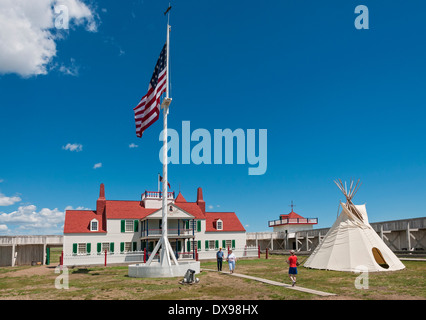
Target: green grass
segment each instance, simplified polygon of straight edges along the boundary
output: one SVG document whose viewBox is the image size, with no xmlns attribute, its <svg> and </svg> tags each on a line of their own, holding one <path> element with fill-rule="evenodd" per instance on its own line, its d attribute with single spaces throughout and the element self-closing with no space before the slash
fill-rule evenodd
<svg viewBox="0 0 426 320">
<path fill-rule="evenodd" d="M 43 266 L 28 267 L 28 266 L 0 268 L 0 299 L 48 299 L 63 300 L 76 299 L 82 300 L 91 299 L 114 300 L 124 299 L 129 300 L 171 300 L 225 300 L 229 299 L 240 300 L 281 300 L 322 299 L 318 296 L 289 289 L 209 271 L 204 271 L 197 275 L 201 282 L 194 285 L 182 285 L 178 283 L 181 278 L 160 278 L 156 279 L 132 278 L 128 277 L 128 266 L 118 266 L 79 268 L 69 269 L 69 289 L 59 290 L 55 288 L 55 279 L 59 276 L 55 272 L 56 262 L 49 267 Z M 307 269 L 299 266 L 298 286 L 337 294 L 339 298 L 348 299 L 376 300 L 391 299 L 426 299 L 426 262 L 404 261 L 406 269 L 394 272 L 369 273 L 369 288 L 365 290 L 356 289 L 354 284 L 357 274 L 341 272 Z M 289 284 L 287 272 L 288 267 L 285 262 L 286 256 L 269 255 L 269 259 L 238 260 L 236 272 Z M 201 269 L 216 269 L 216 262 L 201 262 Z M 223 270 L 227 270 L 227 263 L 224 263 Z"/>
</svg>

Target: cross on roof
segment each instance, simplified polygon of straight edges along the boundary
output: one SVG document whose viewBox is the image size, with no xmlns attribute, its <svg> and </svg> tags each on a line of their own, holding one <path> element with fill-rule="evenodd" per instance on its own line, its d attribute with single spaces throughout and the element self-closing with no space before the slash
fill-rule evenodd
<svg viewBox="0 0 426 320">
<path fill-rule="evenodd" d="M 293 205 L 293 199 L 291 202 L 291 205 L 288 206 L 290 206 L 292 210 L 291 210 L 293 213 L 293 207 L 296 205 Z"/>
</svg>

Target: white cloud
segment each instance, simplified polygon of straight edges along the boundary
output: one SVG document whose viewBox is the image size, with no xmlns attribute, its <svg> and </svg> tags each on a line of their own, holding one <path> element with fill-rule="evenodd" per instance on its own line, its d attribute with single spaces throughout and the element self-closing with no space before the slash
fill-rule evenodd
<svg viewBox="0 0 426 320">
<path fill-rule="evenodd" d="M 92 32 L 97 32 L 99 17 L 81 0 L 0 0 L 0 74 L 15 73 L 24 77 L 28 77 L 36 75 L 47 74 L 51 63 L 57 53 L 56 42 L 62 38 L 61 29 L 55 29 L 55 22 L 57 22 L 61 14 L 55 12 L 55 6 L 64 5 L 68 10 L 69 25 L 71 28 L 77 26 L 85 26 L 86 30 Z M 66 69 L 61 70 L 66 72 Z"/>
<path fill-rule="evenodd" d="M 68 143 L 67 145 L 62 147 L 65 150 L 74 151 L 78 152 L 82 151 L 83 146 L 80 144 L 74 143 L 72 144 Z"/>
<path fill-rule="evenodd" d="M 102 167 L 102 163 L 96 163 L 93 168 L 94 169 L 101 168 Z"/>
<path fill-rule="evenodd" d="M 64 74 L 67 75 L 74 76 L 78 76 L 79 72 L 79 65 L 78 67 L 75 63 L 75 59 L 71 58 L 70 61 L 70 65 L 67 66 L 63 64 L 59 67 L 59 71 Z"/>
<path fill-rule="evenodd" d="M 66 211 L 69 210 L 89 210 L 91 209 L 81 206 L 77 206 L 79 207 L 74 208 L 71 206 L 66 206 L 64 210 Z"/>
<path fill-rule="evenodd" d="M 9 197 L 5 196 L 4 194 L 0 193 L 0 206 L 9 206 L 21 201 L 21 198 L 17 196 Z"/>
<path fill-rule="evenodd" d="M 8 230 L 8 229 L 7 225 L 3 224 L 0 224 L 0 232 L 3 232 Z"/>
<path fill-rule="evenodd" d="M 57 208 L 53 209 L 44 208 L 38 211 L 35 205 L 28 205 L 26 206 L 20 206 L 17 210 L 10 213 L 0 213 L 0 225 L 3 226 L 0 231 L 8 231 L 8 233 L 21 234 L 35 234 L 58 233 L 62 231 L 62 227 L 64 223 L 64 219 L 65 215 L 64 212 L 58 210 Z"/>
<path fill-rule="evenodd" d="M 133 143 L 132 142 L 129 146 L 129 148 L 136 148 L 139 146 L 137 145 Z"/>
</svg>

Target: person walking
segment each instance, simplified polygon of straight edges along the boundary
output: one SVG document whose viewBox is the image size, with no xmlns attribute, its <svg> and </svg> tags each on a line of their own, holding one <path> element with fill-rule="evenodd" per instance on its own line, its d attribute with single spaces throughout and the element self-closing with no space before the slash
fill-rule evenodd
<svg viewBox="0 0 426 320">
<path fill-rule="evenodd" d="M 296 283 L 297 268 L 298 264 L 297 259 L 298 259 L 296 255 L 295 254 L 294 250 L 291 250 L 290 252 L 290 256 L 286 262 L 289 264 L 289 272 L 288 270 L 289 277 L 292 282 L 292 286 L 294 287 Z"/>
<path fill-rule="evenodd" d="M 235 255 L 233 254 L 232 250 L 229 250 L 228 256 L 227 259 L 229 265 L 230 273 L 232 274 L 234 272 L 236 263 L 237 260 Z"/>
<path fill-rule="evenodd" d="M 219 250 L 216 254 L 217 260 L 217 265 L 218 271 L 222 271 L 222 265 L 224 253 L 222 250 L 222 248 L 219 248 Z"/>
</svg>

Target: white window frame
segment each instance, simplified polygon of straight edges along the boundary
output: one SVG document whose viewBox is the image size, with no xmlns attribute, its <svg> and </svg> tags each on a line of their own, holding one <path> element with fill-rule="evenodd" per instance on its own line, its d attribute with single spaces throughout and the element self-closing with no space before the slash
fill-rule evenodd
<svg viewBox="0 0 426 320">
<path fill-rule="evenodd" d="M 125 232 L 134 232 L 134 220 L 125 220 Z"/>
<path fill-rule="evenodd" d="M 99 229 L 99 221 L 96 219 L 92 219 L 90 222 L 90 231 L 98 231 Z M 96 229 L 94 228 L 93 227 L 93 223 L 96 223 Z"/>
<path fill-rule="evenodd" d="M 219 218 L 216 222 L 216 229 L 219 230 L 223 230 L 223 221 L 220 219 Z M 220 228 L 219 226 L 220 224 Z"/>
<path fill-rule="evenodd" d="M 209 243 L 208 250 L 215 250 L 215 240 L 208 240 L 208 245 Z"/>
<path fill-rule="evenodd" d="M 101 252 L 104 253 L 106 249 L 107 253 L 111 252 L 110 251 L 110 242 L 102 242 L 101 244 L 101 248 L 102 248 Z"/>
<path fill-rule="evenodd" d="M 87 244 L 85 243 L 78 243 L 77 246 L 77 254 L 81 255 L 86 254 L 87 254 Z"/>
<path fill-rule="evenodd" d="M 132 252 L 132 244 L 133 246 L 132 242 L 125 242 L 124 245 L 124 252 Z"/>
</svg>

